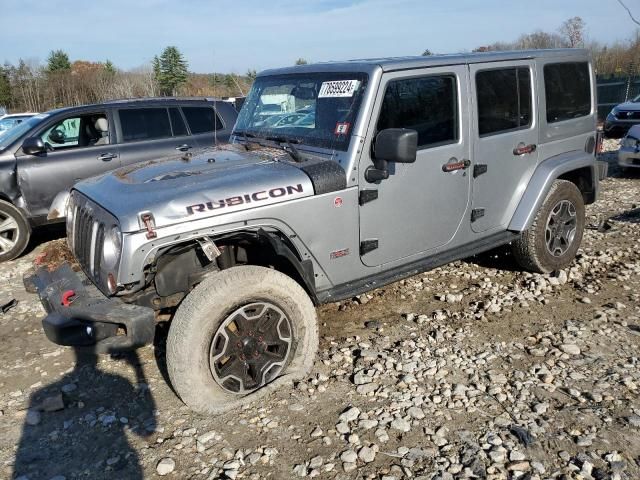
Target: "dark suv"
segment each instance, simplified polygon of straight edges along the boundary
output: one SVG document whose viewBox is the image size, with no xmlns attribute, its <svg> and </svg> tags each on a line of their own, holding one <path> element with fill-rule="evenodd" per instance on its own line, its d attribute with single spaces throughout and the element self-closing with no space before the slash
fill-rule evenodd
<svg viewBox="0 0 640 480">
<path fill-rule="evenodd" d="M 155 98 L 151 99 L 119 100 L 100 104 L 58 109 L 37 115 L 23 122 L 0 138 L 0 262 L 16 258 L 27 245 L 32 227 L 64 219 L 64 200 L 71 186 L 79 180 L 94 176 L 122 166 L 208 147 L 227 141 L 238 115 L 232 103 L 210 99 Z"/>
</svg>

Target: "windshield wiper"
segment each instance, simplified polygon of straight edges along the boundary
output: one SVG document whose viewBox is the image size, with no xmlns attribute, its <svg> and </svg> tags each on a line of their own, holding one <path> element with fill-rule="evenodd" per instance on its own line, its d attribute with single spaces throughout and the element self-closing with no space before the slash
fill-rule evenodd
<svg viewBox="0 0 640 480">
<path fill-rule="evenodd" d="M 241 131 L 235 131 L 234 130 L 233 135 L 238 135 L 243 137 L 245 141 L 244 146 L 247 151 L 251 150 L 250 149 L 249 147 L 249 143 L 258 143 L 259 145 L 259 142 L 253 142 L 248 138 L 253 138 L 257 137 L 253 134 L 245 131 L 239 130 Z"/>
<path fill-rule="evenodd" d="M 265 140 L 272 141 L 276 143 L 280 148 L 288 153 L 292 157 L 295 162 L 299 163 L 303 161 L 301 154 L 293 144 L 300 144 L 301 142 L 296 139 L 289 139 L 285 137 L 277 136 L 270 136 L 265 138 Z M 286 146 L 281 145 L 283 142 Z"/>
</svg>

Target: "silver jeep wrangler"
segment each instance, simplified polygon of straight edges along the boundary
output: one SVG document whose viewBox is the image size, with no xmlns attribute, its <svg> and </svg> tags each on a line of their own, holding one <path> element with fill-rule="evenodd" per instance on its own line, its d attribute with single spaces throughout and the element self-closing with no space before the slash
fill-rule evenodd
<svg viewBox="0 0 640 480">
<path fill-rule="evenodd" d="M 311 370 L 318 345 L 317 316 L 313 305 L 341 300 L 435 267 L 510 243 L 517 261 L 526 269 L 547 273 L 570 265 L 581 243 L 585 220 L 585 205 L 597 200 L 598 170 L 594 156 L 596 141 L 596 93 L 593 68 L 586 50 L 564 49 L 365 60 L 300 66 L 263 72 L 258 76 L 241 111 L 229 146 L 129 167 L 76 184 L 66 204 L 68 243 L 80 268 L 64 264 L 54 270 L 42 268 L 24 280 L 27 287 L 38 291 L 48 313 L 43 323 L 47 337 L 61 345 L 84 346 L 103 353 L 135 348 L 153 341 L 156 312 L 174 313 L 167 340 L 167 362 L 171 383 L 182 400 L 197 412 L 216 413 L 251 401 L 289 381 L 303 378 Z"/>
</svg>

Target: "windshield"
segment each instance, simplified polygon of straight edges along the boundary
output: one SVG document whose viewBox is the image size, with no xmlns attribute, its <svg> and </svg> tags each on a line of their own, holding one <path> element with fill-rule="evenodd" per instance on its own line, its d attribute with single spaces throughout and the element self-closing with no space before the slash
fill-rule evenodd
<svg viewBox="0 0 640 480">
<path fill-rule="evenodd" d="M 26 119 L 12 128 L 3 132 L 0 136 L 0 151 L 4 150 L 39 123 L 48 116 L 45 114 L 42 114 Z"/>
<path fill-rule="evenodd" d="M 256 80 L 241 110 L 234 131 L 237 135 L 248 134 L 258 137 L 273 137 L 284 138 L 293 142 L 330 149 L 347 150 L 355 122 L 367 81 L 367 75 L 362 73 L 335 73 L 327 72 L 258 77 Z"/>
</svg>

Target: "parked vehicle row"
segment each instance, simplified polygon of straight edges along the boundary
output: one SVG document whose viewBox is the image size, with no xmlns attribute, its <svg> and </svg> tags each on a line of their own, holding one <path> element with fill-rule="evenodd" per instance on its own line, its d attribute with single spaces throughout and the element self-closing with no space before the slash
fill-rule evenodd
<svg viewBox="0 0 640 480">
<path fill-rule="evenodd" d="M 37 113 L 33 113 L 25 112 L 26 113 L 10 114 L 5 114 L 0 116 L 0 137 L 6 132 L 17 125 L 21 123 L 25 120 L 37 115 Z"/>
<path fill-rule="evenodd" d="M 342 300 L 434 267 L 510 243 L 516 260 L 529 271 L 549 272 L 564 268 L 576 257 L 585 224 L 585 205 L 597 200 L 600 173 L 595 159 L 597 106 L 594 70 L 587 50 L 560 49 L 384 59 L 304 65 L 259 73 L 236 121 L 229 148 L 193 156 L 188 162 L 174 158 L 122 169 L 75 185 L 66 204 L 68 243 L 82 271 L 76 272 L 66 263 L 54 270 L 42 268 L 24 278 L 27 289 L 38 292 L 47 313 L 42 323 L 47 337 L 59 345 L 90 346 L 98 352 L 118 352 L 153 342 L 156 311 L 174 311 L 167 341 L 167 368 L 173 387 L 182 400 L 194 410 L 210 414 L 241 406 L 291 381 L 304 378 L 311 369 L 318 346 L 317 316 L 313 305 Z M 66 132 L 94 126 L 92 158 L 113 152 L 122 160 L 127 153 L 111 149 L 112 133 L 123 148 L 139 139 L 140 123 L 155 129 L 171 120 L 148 124 L 127 109 L 105 115 L 110 144 L 96 145 L 105 135 L 95 111 L 87 112 L 87 120 L 60 133 L 60 142 L 72 141 Z M 57 128 L 54 121 L 27 144 L 48 153 L 47 136 Z M 287 115 L 313 115 L 305 126 Z M 34 173 L 25 172 L 22 187 L 30 187 Z M 126 118 L 136 118 L 135 126 L 123 128 Z M 171 147 L 183 145 L 171 133 Z M 182 107 L 185 131 L 192 132 Z"/>
<path fill-rule="evenodd" d="M 227 141 L 237 117 L 237 113 L 232 103 L 200 99 L 159 98 L 107 102 L 103 104 L 64 108 L 32 116 L 0 136 L 0 262 L 18 257 L 27 245 L 32 228 L 47 223 L 64 220 L 64 203 L 71 187 L 80 180 L 101 174 L 119 167 L 193 151 Z"/>
</svg>

